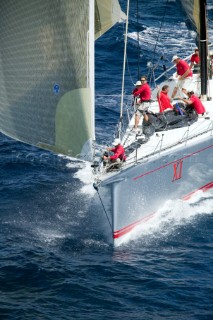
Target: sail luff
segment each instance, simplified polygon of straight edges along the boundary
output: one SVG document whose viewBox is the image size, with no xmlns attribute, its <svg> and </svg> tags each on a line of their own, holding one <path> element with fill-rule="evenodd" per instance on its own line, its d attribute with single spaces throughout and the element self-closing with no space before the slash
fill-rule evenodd
<svg viewBox="0 0 213 320">
<path fill-rule="evenodd" d="M 92 140 L 95 140 L 95 48 L 94 50 L 95 44 L 95 5 L 94 0 L 90 0 L 89 5 L 89 14 L 90 18 L 89 27 L 89 45 L 88 49 L 89 53 L 89 86 L 91 89 L 91 105 L 92 107 L 91 120 L 92 134 L 91 132 L 92 138 Z"/>
</svg>

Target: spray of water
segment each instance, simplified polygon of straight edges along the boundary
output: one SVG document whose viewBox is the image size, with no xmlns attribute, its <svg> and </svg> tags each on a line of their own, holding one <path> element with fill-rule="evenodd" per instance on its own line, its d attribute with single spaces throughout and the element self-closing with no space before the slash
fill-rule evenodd
<svg viewBox="0 0 213 320">
<path fill-rule="evenodd" d="M 117 246 L 128 245 L 129 242 L 140 241 L 148 241 L 147 239 L 155 237 L 160 239 L 163 237 L 169 236 L 171 234 L 180 227 L 191 223 L 200 215 L 208 214 L 212 214 L 213 202 L 213 191 L 209 190 L 208 192 L 198 191 L 187 201 L 179 199 L 175 200 L 167 200 L 163 207 L 158 210 L 147 222 L 136 227 L 129 233 L 121 238 L 117 244 Z M 89 197 L 89 199 L 92 199 L 96 192 L 93 187 L 93 179 L 94 179 L 91 168 L 90 163 L 85 162 L 80 164 L 77 171 L 73 177 L 81 181 L 83 185 L 78 192 Z M 72 167 L 76 165 L 76 164 L 71 163 L 67 166 Z"/>
<path fill-rule="evenodd" d="M 93 189 L 94 176 L 92 172 L 91 163 L 87 162 L 84 162 L 84 165 L 74 174 L 74 178 L 79 179 L 83 184 L 83 185 L 79 191 L 79 192 L 89 196 L 93 196 L 96 192 L 94 188 Z"/>
<path fill-rule="evenodd" d="M 117 243 L 118 246 L 125 245 L 132 241 L 142 241 L 146 242 L 148 238 L 160 238 L 168 236 L 174 232 L 174 230 L 183 225 L 189 224 L 193 222 L 199 215 L 207 215 L 212 214 L 213 210 L 213 191 L 204 192 L 198 191 L 189 201 L 179 200 L 169 200 L 165 203 L 163 207 L 158 210 L 153 217 L 148 220 L 147 222 L 136 227 L 128 234 L 122 237 L 119 243 Z"/>
</svg>

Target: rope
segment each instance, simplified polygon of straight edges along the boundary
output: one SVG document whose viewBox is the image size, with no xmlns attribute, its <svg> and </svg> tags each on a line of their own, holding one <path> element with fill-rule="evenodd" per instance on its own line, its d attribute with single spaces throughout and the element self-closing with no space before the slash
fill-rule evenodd
<svg viewBox="0 0 213 320">
<path fill-rule="evenodd" d="M 154 49 L 153 54 L 152 62 L 152 66 L 154 66 L 154 61 L 156 50 L 157 45 L 161 31 L 162 27 L 165 17 L 167 8 L 168 0 L 167 0 L 164 12 L 163 17 L 161 21 L 161 23 L 158 34 Z M 151 76 L 152 78 L 152 73 Z M 151 78 L 150 81 L 151 83 Z"/>
<path fill-rule="evenodd" d="M 163 16 L 159 30 L 157 39 L 155 45 L 153 55 L 152 64 L 154 62 L 155 54 L 158 41 L 162 27 L 165 17 L 167 7 L 168 1 L 169 0 L 167 0 Z"/>
<path fill-rule="evenodd" d="M 133 78 L 131 74 L 129 64 L 128 56 L 126 53 L 126 63 L 128 71 L 128 72 L 130 79 L 130 80 L 134 87 L 134 85 L 135 81 L 134 83 Z M 123 34 L 125 34 L 124 25 L 123 23 Z"/>
<path fill-rule="evenodd" d="M 113 230 L 112 225 L 110 221 L 106 210 L 100 195 L 99 192 L 99 191 L 97 186 L 93 185 L 98 194 L 99 198 L 103 208 L 105 214 L 111 229 L 113 235 Z"/>
<path fill-rule="evenodd" d="M 130 79 L 131 82 L 134 87 L 134 83 L 130 70 L 128 58 L 127 59 L 127 66 Z"/>
</svg>

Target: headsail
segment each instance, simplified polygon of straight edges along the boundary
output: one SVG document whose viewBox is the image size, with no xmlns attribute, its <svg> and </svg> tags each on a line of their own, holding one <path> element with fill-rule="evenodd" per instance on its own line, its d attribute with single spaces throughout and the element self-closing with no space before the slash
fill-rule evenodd
<svg viewBox="0 0 213 320">
<path fill-rule="evenodd" d="M 96 40 L 99 37 L 113 26 L 118 21 L 126 18 L 126 16 L 121 10 L 118 0 L 95 0 L 95 36 Z"/>
<path fill-rule="evenodd" d="M 87 159 L 91 159 L 92 141 L 95 137 L 94 122 L 94 13 L 98 0 L 36 0 L 32 1 L 20 0 L 0 1 L 0 93 L 0 131 L 13 138 L 39 147 L 72 156 Z"/>
</svg>

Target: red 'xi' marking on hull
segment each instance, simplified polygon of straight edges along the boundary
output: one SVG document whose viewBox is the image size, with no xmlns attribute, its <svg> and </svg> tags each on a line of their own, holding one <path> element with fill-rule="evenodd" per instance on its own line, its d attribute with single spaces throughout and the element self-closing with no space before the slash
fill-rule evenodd
<svg viewBox="0 0 213 320">
<path fill-rule="evenodd" d="M 172 182 L 177 181 L 175 180 L 181 179 L 182 175 L 182 166 L 183 162 L 184 161 L 181 160 L 177 161 L 177 162 L 173 164 L 174 173 Z"/>
<path fill-rule="evenodd" d="M 209 145 L 209 146 L 203 148 L 185 156 L 181 158 L 176 160 L 176 161 L 173 161 L 161 166 L 147 172 L 143 173 L 138 176 L 134 177 L 133 180 L 135 181 L 145 176 L 153 173 L 157 171 L 167 167 L 175 163 L 177 163 L 177 161 L 182 161 L 183 160 L 189 158 L 194 155 L 200 153 L 209 149 L 213 147 L 213 145 Z"/>
</svg>

